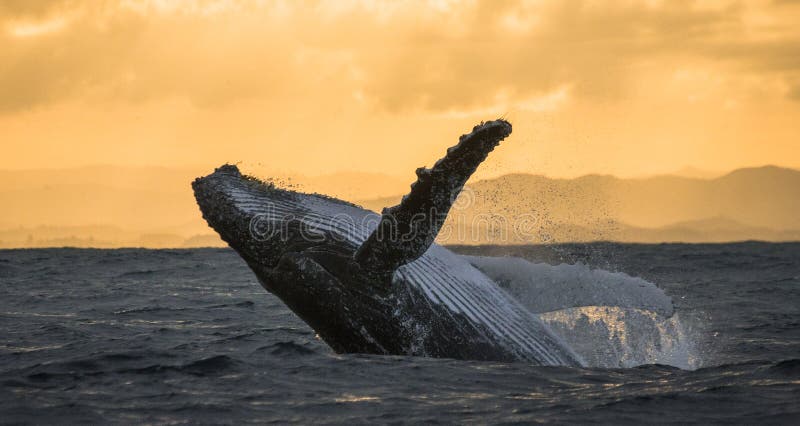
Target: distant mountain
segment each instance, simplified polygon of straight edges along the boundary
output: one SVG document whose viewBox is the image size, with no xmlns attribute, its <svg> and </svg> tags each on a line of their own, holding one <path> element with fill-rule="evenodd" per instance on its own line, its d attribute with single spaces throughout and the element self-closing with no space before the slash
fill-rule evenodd
<svg viewBox="0 0 800 426">
<path fill-rule="evenodd" d="M 504 221 L 509 227 L 523 219 L 533 235 L 529 241 L 576 241 L 599 240 L 640 241 L 727 241 L 748 239 L 797 240 L 800 227 L 800 171 L 770 166 L 756 168 L 740 169 L 715 179 L 702 179 L 671 176 L 661 176 L 639 179 L 620 179 L 612 176 L 590 175 L 574 179 L 552 179 L 537 175 L 517 174 L 471 183 L 450 215 L 448 223 L 458 229 L 469 227 L 471 223 L 490 228 Z M 360 201 L 362 205 L 376 211 L 399 202 L 399 196 Z M 442 237 L 442 242 L 477 243 L 486 241 L 470 241 L 469 237 L 454 235 Z"/>
<path fill-rule="evenodd" d="M 51 226 L 56 227 L 71 227 L 107 225 L 142 232 L 172 232 L 173 228 L 189 226 L 195 234 L 206 231 L 207 227 L 198 216 L 189 184 L 202 170 L 155 167 L 92 166 L 69 169 L 55 169 L 12 171 L 0 171 L 0 201 L 2 222 L 25 227 Z"/>
<path fill-rule="evenodd" d="M 222 247 L 227 246 L 216 233 L 199 234 L 186 237 L 176 233 L 136 232 L 113 226 L 41 226 L 29 228 L 22 227 L 0 230 L 0 248 L 74 247 L 89 247 L 102 248 L 125 247 L 170 248 L 189 247 Z"/>
<path fill-rule="evenodd" d="M 800 240 L 800 171 L 770 166 L 737 170 L 712 179 L 671 176 L 625 179 L 604 175 L 589 175 L 573 179 L 553 179 L 538 175 L 514 174 L 470 183 L 448 219 L 449 232 L 440 235 L 440 241 L 447 243 L 513 243 L 609 240 L 650 242 L 669 241 Z M 96 166 L 58 170 L 0 171 L 0 247 L 64 245 L 104 247 L 122 246 L 175 247 L 219 246 L 223 244 L 201 218 L 189 185 L 194 178 L 212 170 L 139 167 Z M 402 178 L 372 173 L 338 173 L 324 176 L 276 176 L 276 181 L 304 191 L 325 193 L 357 202 L 374 211 L 397 203 L 411 184 Z"/>
<path fill-rule="evenodd" d="M 609 188 L 609 202 L 617 207 L 618 220 L 634 225 L 648 227 L 665 226 L 674 222 L 691 221 L 712 217 L 726 217 L 746 225 L 777 229 L 800 229 L 800 171 L 769 166 L 757 168 L 740 169 L 718 178 L 707 180 L 667 177 L 619 182 L 614 182 Z"/>
</svg>

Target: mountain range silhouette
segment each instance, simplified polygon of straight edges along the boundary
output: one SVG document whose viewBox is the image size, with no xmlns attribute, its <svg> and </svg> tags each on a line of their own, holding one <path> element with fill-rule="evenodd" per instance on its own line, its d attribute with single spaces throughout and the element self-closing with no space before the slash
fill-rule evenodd
<svg viewBox="0 0 800 426">
<path fill-rule="evenodd" d="M 772 166 L 739 169 L 714 178 L 667 175 L 642 178 L 619 178 L 607 175 L 588 175 L 572 179 L 555 179 L 539 175 L 519 173 L 468 183 L 465 198 L 450 213 L 450 225 L 479 229 L 466 237 L 453 232 L 440 238 L 440 243 L 479 244 L 549 243 L 604 240 L 630 242 L 721 242 L 747 240 L 800 241 L 800 171 Z M 0 247 L 34 247 L 57 246 L 100 247 L 138 246 L 145 247 L 184 247 L 219 246 L 224 245 L 201 219 L 187 183 L 209 170 L 184 168 L 93 166 L 73 169 L 0 171 Z M 402 178 L 375 173 L 347 172 L 321 176 L 284 176 L 273 179 L 279 184 L 308 192 L 325 193 L 353 201 L 375 211 L 397 203 L 408 187 Z M 525 236 L 520 238 L 497 227 L 510 226 L 520 217 L 527 218 Z"/>
</svg>

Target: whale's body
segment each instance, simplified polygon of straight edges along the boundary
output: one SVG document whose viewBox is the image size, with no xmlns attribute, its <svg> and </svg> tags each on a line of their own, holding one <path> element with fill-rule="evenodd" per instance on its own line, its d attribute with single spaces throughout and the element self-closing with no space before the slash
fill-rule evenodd
<svg viewBox="0 0 800 426">
<path fill-rule="evenodd" d="M 408 240 L 397 239 L 403 250 L 392 251 L 392 240 L 376 231 L 386 225 L 387 211 L 382 216 L 349 203 L 328 197 L 279 189 L 241 175 L 235 166 L 224 166 L 193 183 L 196 197 L 206 220 L 246 261 L 266 289 L 279 297 L 304 320 L 337 352 L 408 355 L 496 361 L 523 361 L 543 365 L 581 365 L 581 359 L 536 317 L 465 259 L 434 243 L 428 231 L 432 228 L 434 236 L 441 223 L 420 225 L 423 236 L 412 235 Z M 437 174 L 441 161 L 432 170 L 422 169 L 418 172 L 423 182 L 427 173 Z M 434 183 L 429 190 L 435 199 L 438 186 Z M 457 195 L 465 179 L 454 183 Z M 411 194 L 425 185 L 418 182 Z M 478 125 L 468 137 L 483 129 Z M 405 199 L 396 209 L 409 205 Z M 453 199 L 440 201 L 449 206 Z M 373 250 L 368 242 L 381 247 Z M 466 167 L 466 178 L 473 171 Z"/>
</svg>

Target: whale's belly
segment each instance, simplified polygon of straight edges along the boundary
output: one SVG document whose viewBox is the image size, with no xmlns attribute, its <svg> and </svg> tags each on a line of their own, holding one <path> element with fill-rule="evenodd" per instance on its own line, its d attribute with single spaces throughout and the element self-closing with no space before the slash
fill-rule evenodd
<svg viewBox="0 0 800 426">
<path fill-rule="evenodd" d="M 482 333 L 485 340 L 502 347 L 519 359 L 547 365 L 570 365 L 581 364 L 579 357 L 538 318 L 481 272 L 463 258 L 441 246 L 433 244 L 421 258 L 399 268 L 395 275 L 395 280 L 414 287 L 425 295 L 427 300 L 443 309 L 467 318 L 479 327 L 471 327 L 473 331 Z"/>
</svg>

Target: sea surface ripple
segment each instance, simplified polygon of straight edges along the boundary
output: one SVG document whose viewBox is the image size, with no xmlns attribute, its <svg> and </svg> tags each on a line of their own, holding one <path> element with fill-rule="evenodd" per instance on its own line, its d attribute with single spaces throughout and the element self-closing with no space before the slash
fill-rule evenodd
<svg viewBox="0 0 800 426">
<path fill-rule="evenodd" d="M 298 423 L 332 424 L 505 423 L 729 423 L 800 423 L 800 244 L 749 243 L 692 245 L 591 244 L 501 247 L 454 247 L 461 253 L 479 256 L 513 255 L 539 263 L 584 265 L 643 278 L 669 294 L 683 322 L 691 325 L 705 356 L 701 367 L 691 371 L 664 365 L 645 365 L 632 368 L 570 368 L 406 357 L 333 354 L 308 327 L 272 295 L 264 291 L 241 259 L 229 249 L 156 250 L 132 249 L 105 250 L 81 249 L 0 250 L 0 423 L 231 424 Z"/>
</svg>

